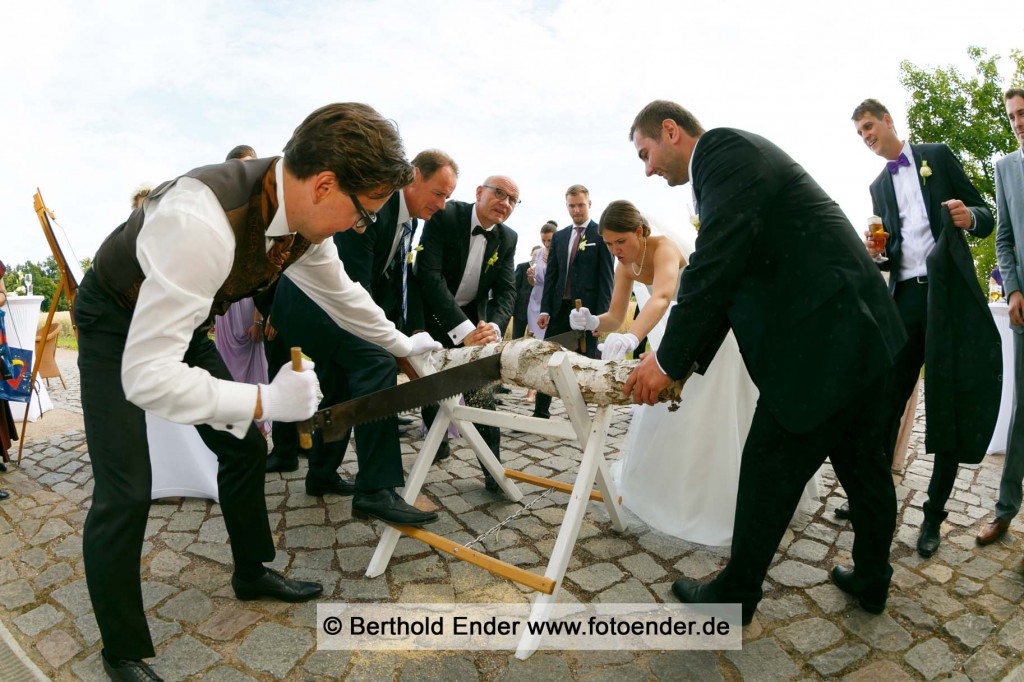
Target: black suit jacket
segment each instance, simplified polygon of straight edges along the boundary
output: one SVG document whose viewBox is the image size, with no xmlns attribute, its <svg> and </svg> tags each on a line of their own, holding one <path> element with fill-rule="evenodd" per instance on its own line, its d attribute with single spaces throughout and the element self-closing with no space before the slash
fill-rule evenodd
<svg viewBox="0 0 1024 682">
<path fill-rule="evenodd" d="M 975 227 L 970 233 L 981 238 L 987 237 L 994 228 L 993 216 L 981 196 L 967 177 L 960 162 L 946 144 L 912 144 L 911 148 L 933 238 L 938 242 L 942 225 L 942 202 L 953 199 L 963 201 L 975 217 Z M 869 187 L 875 214 L 881 217 L 886 230 L 890 234 L 886 246 L 886 255 L 889 260 L 879 266 L 892 272 L 889 284 L 890 293 L 894 293 L 902 258 L 902 237 L 900 216 L 891 173 L 885 168 Z M 920 176 L 921 164 L 926 160 L 933 173 L 926 180 Z M 959 239 L 966 241 L 964 236 L 960 234 Z"/>
<path fill-rule="evenodd" d="M 514 276 L 516 291 L 516 301 L 513 313 L 513 317 L 519 320 L 525 320 L 528 312 L 529 300 L 532 293 L 533 287 L 529 282 L 526 274 L 531 264 L 527 261 L 516 266 Z"/>
<path fill-rule="evenodd" d="M 496 236 L 488 241 L 481 266 L 481 275 L 475 302 L 468 305 L 469 315 L 456 303 L 455 296 L 466 268 L 470 244 L 472 213 L 476 205 L 459 201 L 449 201 L 444 209 L 434 214 L 424 227 L 414 270 L 421 297 L 427 328 L 437 340 L 450 346 L 448 332 L 467 320 L 493 322 L 503 331 L 508 325 L 515 303 L 514 260 L 518 234 L 504 224 L 493 226 Z"/>
<path fill-rule="evenodd" d="M 701 222 L 695 250 L 682 276 L 678 304 L 671 311 L 664 339 L 657 353 L 659 364 L 672 378 L 682 378 L 699 359 L 706 366 L 730 327 L 734 332 L 750 375 L 760 392 L 760 402 L 787 431 L 805 433 L 850 404 L 852 398 L 887 371 L 907 338 L 899 314 L 861 240 L 839 207 L 797 163 L 773 143 L 757 135 L 733 129 L 713 129 L 702 136 L 694 149 L 692 182 Z"/>
<path fill-rule="evenodd" d="M 614 277 L 614 260 L 601 237 L 597 222 L 590 220 L 584 232 L 585 239 L 588 246 L 582 251 L 578 251 L 572 265 L 572 287 L 570 299 L 581 299 L 583 305 L 596 315 L 607 311 L 610 303 Z M 555 232 L 549 248 L 541 310 L 554 318 L 561 308 L 566 282 L 570 244 L 575 230 L 571 225 Z"/>
</svg>

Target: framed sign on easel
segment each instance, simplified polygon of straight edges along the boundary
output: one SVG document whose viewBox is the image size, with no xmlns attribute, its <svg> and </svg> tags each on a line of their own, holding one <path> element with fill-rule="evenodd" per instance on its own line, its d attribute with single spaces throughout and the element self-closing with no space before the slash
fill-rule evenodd
<svg viewBox="0 0 1024 682">
<path fill-rule="evenodd" d="M 39 336 L 45 342 L 49 335 L 61 296 L 65 296 L 70 310 L 72 327 L 77 338 L 77 329 L 74 325 L 74 304 L 77 288 L 84 275 L 81 265 L 74 256 L 74 252 L 65 232 L 56 221 L 54 213 L 45 205 L 38 187 L 34 197 L 34 208 L 56 264 L 60 279 L 51 300 L 47 316 Z M 26 408 L 22 424 L 18 458 L 20 464 L 24 444 L 29 412 Z M 38 357 L 33 364 L 30 385 L 35 389 L 40 363 Z"/>
</svg>

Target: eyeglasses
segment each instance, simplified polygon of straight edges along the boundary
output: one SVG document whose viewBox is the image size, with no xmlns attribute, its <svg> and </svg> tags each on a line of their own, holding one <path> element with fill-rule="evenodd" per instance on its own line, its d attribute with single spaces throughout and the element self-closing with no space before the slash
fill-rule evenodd
<svg viewBox="0 0 1024 682">
<path fill-rule="evenodd" d="M 353 193 L 348 195 L 356 209 L 360 215 L 360 218 L 354 223 L 353 228 L 357 230 L 362 230 L 366 228 L 377 221 L 377 217 L 376 213 L 367 212 Z"/>
<path fill-rule="evenodd" d="M 504 190 L 496 186 L 482 185 L 484 188 L 491 189 L 494 193 L 499 202 L 507 200 L 512 207 L 519 205 L 521 201 L 518 196 L 510 194 Z"/>
</svg>

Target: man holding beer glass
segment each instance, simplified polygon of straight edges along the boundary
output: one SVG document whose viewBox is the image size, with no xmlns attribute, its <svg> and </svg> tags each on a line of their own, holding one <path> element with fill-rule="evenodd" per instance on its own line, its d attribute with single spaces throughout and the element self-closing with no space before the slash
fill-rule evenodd
<svg viewBox="0 0 1024 682">
<path fill-rule="evenodd" d="M 889 275 L 888 287 L 895 300 L 909 338 L 895 362 L 893 392 L 887 399 L 886 454 L 893 456 L 904 406 L 915 386 L 926 358 L 943 361 L 928 374 L 930 381 L 949 366 L 951 374 L 988 379 L 991 340 L 988 332 L 996 330 L 989 314 L 990 331 L 980 318 L 976 330 L 966 329 L 963 313 L 977 314 L 974 297 L 984 306 L 984 296 L 972 296 L 971 287 L 978 288 L 974 266 L 962 232 L 984 239 L 994 230 L 993 216 L 952 151 L 944 144 L 910 144 L 898 138 L 889 112 L 879 101 L 869 98 L 855 108 L 852 118 L 859 136 L 872 151 L 886 160 L 886 166 L 869 187 L 875 214 L 864 239 L 868 252 Z M 944 508 L 955 482 L 959 463 L 978 462 L 985 452 L 975 444 L 990 437 L 983 434 L 985 419 L 956 431 L 967 411 L 951 390 L 929 403 L 927 449 L 936 454 L 917 549 L 922 557 L 932 557 L 940 543 L 940 527 L 947 514 Z M 944 209 L 957 230 L 941 241 Z M 971 408 L 988 413 L 988 402 L 986 398 Z M 931 400 L 938 381 L 933 381 L 926 398 Z M 850 512 L 840 507 L 835 514 L 844 519 Z M 984 369 L 963 366 L 968 363 L 983 365 Z M 933 334 L 926 334 L 930 316 Z M 937 242 L 945 245 L 941 252 L 936 250 Z M 992 412 L 998 411 L 998 394 Z"/>
</svg>

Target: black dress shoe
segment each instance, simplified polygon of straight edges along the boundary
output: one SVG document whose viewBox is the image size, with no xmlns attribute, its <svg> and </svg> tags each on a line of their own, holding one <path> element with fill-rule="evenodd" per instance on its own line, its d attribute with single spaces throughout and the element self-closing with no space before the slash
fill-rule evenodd
<svg viewBox="0 0 1024 682">
<path fill-rule="evenodd" d="M 448 441 L 442 441 L 434 457 L 434 462 L 438 462 L 450 458 L 450 447 Z"/>
<path fill-rule="evenodd" d="M 306 488 L 306 494 L 311 496 L 320 497 L 329 494 L 344 496 L 350 496 L 355 493 L 356 487 L 353 481 L 345 479 L 340 479 L 326 484 L 312 484 L 307 481 Z"/>
<path fill-rule="evenodd" d="M 232 575 L 232 586 L 236 596 L 240 600 L 246 601 L 267 597 L 281 601 L 294 603 L 307 601 L 318 596 L 324 591 L 320 583 L 287 579 L 271 569 L 267 569 L 265 574 L 258 579 L 250 581 L 244 580 Z"/>
<path fill-rule="evenodd" d="M 282 455 L 272 452 L 267 456 L 265 472 L 292 472 L 298 470 L 298 459 L 297 455 Z"/>
<path fill-rule="evenodd" d="M 707 604 L 736 603 L 719 596 L 711 584 L 707 583 L 700 583 L 684 579 L 679 579 L 672 582 L 672 592 L 682 603 L 693 604 Z M 741 615 L 742 625 L 749 625 L 756 610 L 756 604 L 741 603 Z"/>
<path fill-rule="evenodd" d="M 881 614 L 885 608 L 888 592 L 888 582 L 884 585 L 875 586 L 868 588 L 856 574 L 854 569 L 836 565 L 832 571 L 832 579 L 836 586 L 843 591 L 857 598 L 861 607 L 866 611 L 873 614 Z"/>
<path fill-rule="evenodd" d="M 104 650 L 100 652 L 104 669 L 110 679 L 116 682 L 159 682 L 163 679 L 155 673 L 150 666 L 141 661 L 131 660 L 123 660 L 109 661 Z"/>
<path fill-rule="evenodd" d="M 0 490 L 0 500 L 4 500 L 9 498 L 10 494 L 9 492 Z"/>
<path fill-rule="evenodd" d="M 941 541 L 940 534 L 941 521 L 932 521 L 925 519 L 921 527 L 921 532 L 917 544 L 917 551 L 922 557 L 929 558 L 935 553 L 939 546 Z"/>
<path fill-rule="evenodd" d="M 390 524 L 419 527 L 425 524 L 436 521 L 439 517 L 436 513 L 422 511 L 407 503 L 391 488 L 385 488 L 371 493 L 356 492 L 352 504 L 352 516 L 359 519 L 375 518 Z"/>
<path fill-rule="evenodd" d="M 834 510 L 834 515 L 837 519 L 844 520 L 848 520 L 850 517 L 849 504 L 850 503 L 846 502 Z"/>
</svg>

